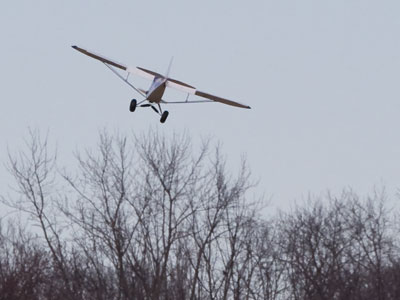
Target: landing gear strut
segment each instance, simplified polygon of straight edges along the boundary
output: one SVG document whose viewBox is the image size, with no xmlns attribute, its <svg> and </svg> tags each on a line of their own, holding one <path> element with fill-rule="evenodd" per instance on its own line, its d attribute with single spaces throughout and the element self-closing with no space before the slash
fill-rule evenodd
<svg viewBox="0 0 400 300">
<path fill-rule="evenodd" d="M 132 99 L 130 105 L 129 109 L 131 111 L 129 112 L 134 112 L 136 108 L 137 104 L 137 100 L 136 99 Z"/>
</svg>

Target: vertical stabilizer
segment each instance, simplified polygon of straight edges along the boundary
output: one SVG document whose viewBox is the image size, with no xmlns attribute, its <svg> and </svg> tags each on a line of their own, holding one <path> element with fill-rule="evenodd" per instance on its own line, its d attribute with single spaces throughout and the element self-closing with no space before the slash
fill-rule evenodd
<svg viewBox="0 0 400 300">
<path fill-rule="evenodd" d="M 174 57 L 172 56 L 170 60 L 168 68 L 166 73 L 165 78 L 168 78 L 170 73 L 171 68 Z"/>
</svg>

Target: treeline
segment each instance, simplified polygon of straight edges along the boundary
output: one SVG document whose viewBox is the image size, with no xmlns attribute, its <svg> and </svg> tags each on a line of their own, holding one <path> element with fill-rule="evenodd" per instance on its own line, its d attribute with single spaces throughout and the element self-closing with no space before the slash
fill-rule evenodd
<svg viewBox="0 0 400 300">
<path fill-rule="evenodd" d="M 153 132 L 146 136 L 129 138 L 102 133 L 97 148 L 76 155 L 77 167 L 73 174 L 57 165 L 56 155 L 52 153 L 46 139 L 42 140 L 38 133 L 33 133 L 24 151 L 11 153 L 8 168 L 15 179 L 18 196 L 2 196 L 2 202 L 19 211 L 18 218 L 2 219 L 0 234 L 0 299 L 400 299 L 400 232 L 395 212 L 387 209 L 384 193 L 376 193 L 362 200 L 353 192 L 347 191 L 336 197 L 328 194 L 324 197 L 311 199 L 288 212 L 267 218 L 261 214 L 260 200 L 249 198 L 253 186 L 249 170 L 244 161 L 235 176 L 228 171 L 220 149 L 205 142 L 195 147 L 187 136 L 176 136 L 168 139 Z"/>
</svg>

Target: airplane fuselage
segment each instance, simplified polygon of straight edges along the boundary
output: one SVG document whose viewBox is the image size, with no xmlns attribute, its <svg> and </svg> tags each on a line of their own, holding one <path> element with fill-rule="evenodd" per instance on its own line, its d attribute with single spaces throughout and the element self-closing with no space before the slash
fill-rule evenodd
<svg viewBox="0 0 400 300">
<path fill-rule="evenodd" d="M 162 97 L 166 88 L 166 79 L 161 77 L 155 77 L 149 89 L 146 94 L 146 98 L 149 102 L 156 103 L 160 103 L 162 99 Z"/>
</svg>

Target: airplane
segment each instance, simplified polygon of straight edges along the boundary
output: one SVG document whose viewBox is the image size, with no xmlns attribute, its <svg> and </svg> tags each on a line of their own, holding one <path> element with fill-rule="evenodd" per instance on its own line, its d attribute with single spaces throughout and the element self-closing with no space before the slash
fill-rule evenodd
<svg viewBox="0 0 400 300">
<path fill-rule="evenodd" d="M 169 77 L 168 78 L 172 62 L 172 58 L 171 60 L 166 75 L 162 75 L 156 72 L 140 67 L 129 67 L 123 64 L 117 62 L 95 53 L 84 49 L 74 45 L 72 48 L 78 51 L 103 63 L 115 74 L 143 97 L 145 98 L 139 102 L 135 99 L 131 100 L 129 108 L 131 112 L 135 111 L 137 107 L 151 107 L 156 113 L 160 115 L 160 122 L 165 123 L 169 113 L 167 110 L 162 111 L 161 104 L 183 104 L 209 102 L 218 102 L 229 105 L 242 108 L 250 109 L 250 106 L 203 92 L 199 91 L 194 87 L 181 81 Z M 187 94 L 186 100 L 182 101 L 166 101 L 162 99 L 164 92 L 167 87 L 181 91 Z M 128 80 L 130 74 L 134 74 L 150 80 L 153 80 L 148 90 L 144 90 L 136 87 Z M 208 100 L 189 100 L 189 95 L 195 95 Z M 121 75 L 116 69 L 124 70 L 128 74 L 125 76 Z M 158 105 L 158 109 L 153 105 L 154 104 Z"/>
</svg>

